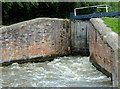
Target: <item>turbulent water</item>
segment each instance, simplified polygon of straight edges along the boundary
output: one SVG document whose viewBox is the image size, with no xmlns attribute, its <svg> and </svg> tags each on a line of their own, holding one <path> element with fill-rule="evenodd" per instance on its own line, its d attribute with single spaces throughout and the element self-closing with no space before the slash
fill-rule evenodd
<svg viewBox="0 0 120 89">
<path fill-rule="evenodd" d="M 107 77 L 100 72 L 96 70 L 89 61 L 89 57 L 71 56 L 67 57 L 60 57 L 56 59 L 54 59 L 54 61 L 49 62 L 35 63 L 31 63 L 19 64 L 15 63 L 11 65 L 6 67 L 2 67 L 2 86 L 5 87 L 111 87 L 111 79 Z"/>
</svg>

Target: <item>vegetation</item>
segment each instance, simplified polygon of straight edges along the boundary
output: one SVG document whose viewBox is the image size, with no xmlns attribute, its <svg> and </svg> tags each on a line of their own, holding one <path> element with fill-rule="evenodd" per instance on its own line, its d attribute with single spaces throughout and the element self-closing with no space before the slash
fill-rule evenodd
<svg viewBox="0 0 120 89">
<path fill-rule="evenodd" d="M 118 23 L 118 19 L 111 18 L 103 17 L 101 18 L 103 19 L 105 24 L 112 29 L 112 30 L 120 35 L 120 30 L 118 30 L 119 28 Z"/>
<path fill-rule="evenodd" d="M 92 2 L 2 2 L 2 7 L 3 5 L 2 10 L 3 17 L 2 21 L 3 20 L 2 24 L 5 25 L 7 25 L 23 21 L 35 18 L 42 17 L 49 17 L 54 18 L 52 17 L 59 18 L 68 18 L 68 20 L 70 16 L 70 12 L 73 12 L 74 10 L 74 8 L 82 7 L 87 6 L 99 5 L 103 4 L 107 4 L 112 7 L 114 7 L 110 10 L 112 11 L 116 11 L 118 6 L 117 7 L 118 3 L 110 2 L 107 3 L 103 2 L 94 2 L 96 3 Z M 78 10 L 77 14 L 85 14 L 92 13 L 92 8 L 88 8 L 90 9 L 81 10 L 83 11 L 79 10 Z M 103 12 L 106 10 L 102 8 L 103 9 L 99 9 L 95 12 Z"/>
</svg>

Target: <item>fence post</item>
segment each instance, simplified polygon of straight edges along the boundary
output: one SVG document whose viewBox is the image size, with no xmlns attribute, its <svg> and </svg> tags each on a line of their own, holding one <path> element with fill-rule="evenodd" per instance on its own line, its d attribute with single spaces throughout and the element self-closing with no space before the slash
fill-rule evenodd
<svg viewBox="0 0 120 89">
<path fill-rule="evenodd" d="M 74 21 L 74 13 L 72 11 L 70 14 L 70 20 L 73 21 Z"/>
</svg>

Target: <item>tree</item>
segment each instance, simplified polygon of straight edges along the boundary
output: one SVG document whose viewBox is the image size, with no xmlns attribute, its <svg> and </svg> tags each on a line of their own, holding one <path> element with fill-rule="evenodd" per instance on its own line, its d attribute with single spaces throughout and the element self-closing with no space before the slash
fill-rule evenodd
<svg viewBox="0 0 120 89">
<path fill-rule="evenodd" d="M 106 4 L 112 7 L 111 10 L 112 11 L 116 11 L 118 8 L 118 3 L 110 2 L 94 2 L 96 3 L 92 2 L 4 2 L 2 3 L 3 7 L 3 12 L 2 10 L 3 16 L 3 25 L 7 25 L 23 21 L 36 18 L 41 17 L 50 17 L 54 18 L 52 17 L 59 18 L 70 18 L 70 12 L 73 12 L 74 10 L 74 8 L 89 6 L 97 5 Z M 80 15 L 86 14 L 93 13 L 92 8 L 87 9 L 83 10 L 79 10 L 76 12 Z M 99 9 L 95 12 L 105 12 L 105 9 Z"/>
</svg>

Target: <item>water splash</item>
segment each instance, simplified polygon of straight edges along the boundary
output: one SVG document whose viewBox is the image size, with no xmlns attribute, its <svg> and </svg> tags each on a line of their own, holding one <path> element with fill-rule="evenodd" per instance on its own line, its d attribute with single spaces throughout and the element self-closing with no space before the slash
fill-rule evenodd
<svg viewBox="0 0 120 89">
<path fill-rule="evenodd" d="M 100 72 L 96 70 L 89 61 L 89 57 L 72 56 L 66 57 L 60 57 L 55 59 L 51 62 L 34 63 L 30 63 L 20 64 L 15 63 L 7 67 L 2 67 L 2 81 L 3 87 L 102 87 L 111 87 L 111 79 L 107 77 Z"/>
</svg>

